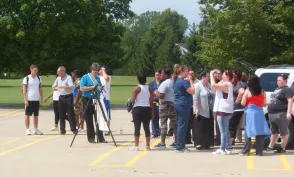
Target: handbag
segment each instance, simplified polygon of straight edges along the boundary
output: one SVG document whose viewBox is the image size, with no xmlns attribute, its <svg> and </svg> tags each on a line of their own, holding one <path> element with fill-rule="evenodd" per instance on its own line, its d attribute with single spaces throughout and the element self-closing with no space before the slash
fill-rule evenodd
<svg viewBox="0 0 294 177">
<path fill-rule="evenodd" d="M 133 108 L 133 104 L 131 99 L 128 99 L 127 106 L 127 111 L 130 112 Z"/>
</svg>

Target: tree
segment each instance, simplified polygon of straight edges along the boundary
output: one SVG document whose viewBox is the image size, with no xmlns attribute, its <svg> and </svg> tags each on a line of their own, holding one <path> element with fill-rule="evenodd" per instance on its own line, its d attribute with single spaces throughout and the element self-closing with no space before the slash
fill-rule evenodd
<svg viewBox="0 0 294 177">
<path fill-rule="evenodd" d="M 181 63 L 185 65 L 189 66 L 196 72 L 201 72 L 204 68 L 203 64 L 201 63 L 197 57 L 197 54 L 199 50 L 200 52 L 199 43 L 199 29 L 198 29 L 196 24 L 194 23 L 193 23 L 190 29 L 189 35 L 187 36 L 186 41 L 188 48 L 188 52 L 184 54 L 181 58 Z"/>
<path fill-rule="evenodd" d="M 219 66 L 225 68 L 234 66 L 233 58 L 242 57 L 257 66 L 262 66 L 271 64 L 286 63 L 294 63 L 293 56 L 293 26 L 293 18 L 291 18 L 294 14 L 293 3 L 285 0 L 277 1 L 262 1 L 240 0 L 228 1 L 206 0 L 200 0 L 200 4 L 204 6 L 202 10 L 203 20 L 199 28 L 200 46 L 201 50 L 197 53 L 198 58 L 209 67 Z"/>
<path fill-rule="evenodd" d="M 143 38 L 145 38 L 149 29 L 150 25 L 154 23 L 160 16 L 161 12 L 150 11 L 148 11 L 140 15 L 136 15 L 128 19 L 123 22 L 126 28 L 126 30 L 122 38 L 121 48 L 123 49 L 124 55 L 122 58 L 122 63 L 126 63 L 125 64 L 120 70 L 116 71 L 116 74 L 122 74 L 126 75 L 131 74 L 135 74 L 138 72 L 143 72 L 148 67 L 143 63 L 142 62 L 142 48 L 143 48 L 142 44 Z"/>
<path fill-rule="evenodd" d="M 148 67 L 153 69 L 165 67 L 170 66 L 175 63 L 179 63 L 181 54 L 179 47 L 175 44 L 182 42 L 184 38 L 184 34 L 188 26 L 188 20 L 183 16 L 179 14 L 175 11 L 170 11 L 172 10 L 168 9 L 163 12 L 158 20 L 150 26 L 148 33 L 143 44 L 145 48 L 143 48 L 145 55 L 143 56 L 146 63 Z"/>
<path fill-rule="evenodd" d="M 69 69 L 77 68 L 84 70 L 94 61 L 110 65 L 110 67 L 119 67 L 118 59 L 123 55 L 119 45 L 120 41 L 120 37 L 124 32 L 124 27 L 115 21 L 126 18 L 133 14 L 130 10 L 129 4 L 131 0 L 118 1 L 102 0 L 86 0 L 82 1 L 70 0 L 65 1 L 55 0 L 21 0 L 17 1 L 3 0 L 0 5 L 1 12 L 0 17 L 0 34 L 1 40 L 0 44 L 1 70 L 4 66 L 16 70 L 26 71 L 29 65 L 32 63 L 38 64 L 42 71 L 47 73 L 54 72 L 59 65 L 63 64 Z"/>
<path fill-rule="evenodd" d="M 182 42 L 184 38 L 184 34 L 188 26 L 188 22 L 186 18 L 175 11 L 170 11 L 172 10 L 168 9 L 161 13 L 157 12 L 147 12 L 140 15 L 132 18 L 123 23 L 126 25 L 127 29 L 122 39 L 122 47 L 125 53 L 123 59 L 127 64 L 123 67 L 127 68 L 123 70 L 130 74 L 134 74 L 140 72 L 144 72 L 164 67 L 171 66 L 171 64 L 180 62 L 181 53 L 178 46 L 175 44 Z"/>
</svg>

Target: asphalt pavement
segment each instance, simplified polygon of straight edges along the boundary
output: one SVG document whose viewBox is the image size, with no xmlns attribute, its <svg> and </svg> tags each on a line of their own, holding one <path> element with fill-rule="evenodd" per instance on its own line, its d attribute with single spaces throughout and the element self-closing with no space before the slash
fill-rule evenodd
<svg viewBox="0 0 294 177">
<path fill-rule="evenodd" d="M 66 135 L 59 135 L 59 132 L 51 132 L 48 130 L 54 126 L 54 114 L 52 110 L 40 110 L 39 128 L 45 135 L 33 135 L 29 136 L 25 135 L 24 116 L 24 110 L 20 109 L 0 109 L 0 174 L 4 177 L 62 177 L 66 176 L 75 177 L 80 177 L 84 176 L 91 177 L 104 177 L 154 177 L 205 176 L 209 177 L 222 176 L 237 176 L 256 177 L 263 176 L 272 177 L 277 176 L 292 177 L 294 165 L 294 151 L 287 151 L 286 155 L 270 153 L 266 152 L 263 157 L 249 156 L 238 156 L 242 143 L 235 147 L 232 155 L 220 156 L 215 156 L 211 154 L 217 147 L 210 150 L 202 151 L 197 151 L 192 145 L 188 145 L 191 151 L 190 153 L 176 153 L 174 149 L 158 150 L 145 151 L 145 137 L 143 135 L 140 140 L 140 151 L 128 151 L 128 148 L 133 146 L 133 125 L 131 121 L 131 115 L 124 110 L 112 110 L 112 117 L 111 128 L 118 147 L 115 147 L 110 136 L 106 136 L 107 144 L 89 144 L 86 138 L 86 133 L 84 132 L 78 135 L 72 147 L 69 147 L 73 136 L 69 130 Z M 161 140 L 157 139 L 152 139 L 152 145 L 156 144 Z M 173 139 L 168 139 L 166 144 L 171 144 Z M 140 133 L 144 135 L 143 128 Z M 124 131 L 120 134 L 120 128 Z"/>
</svg>

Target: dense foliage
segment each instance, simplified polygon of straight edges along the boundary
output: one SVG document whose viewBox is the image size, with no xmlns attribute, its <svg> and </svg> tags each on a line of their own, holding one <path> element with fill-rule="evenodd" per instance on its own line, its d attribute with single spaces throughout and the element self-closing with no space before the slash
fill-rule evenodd
<svg viewBox="0 0 294 177">
<path fill-rule="evenodd" d="M 147 12 L 136 16 L 130 9 L 131 0 L 69 0 L 65 1 L 57 0 L 0 0 L 0 72 L 15 72 L 23 73 L 27 72 L 29 65 L 33 63 L 39 65 L 43 73 L 54 74 L 58 66 L 62 64 L 71 70 L 75 68 L 85 71 L 92 61 L 97 61 L 115 70 L 115 74 L 126 75 L 131 75 L 141 72 L 152 71 L 159 68 L 170 67 L 175 63 L 190 65 L 195 71 L 217 67 L 228 68 L 236 65 L 233 61 L 236 57 L 241 57 L 258 67 L 273 64 L 294 64 L 294 0 L 201 0 L 197 2 L 201 5 L 202 21 L 197 25 L 193 24 L 187 32 L 188 22 L 185 17 L 170 9 L 160 12 Z M 179 48 L 183 43 L 187 46 L 188 52 L 184 52 Z"/>
<path fill-rule="evenodd" d="M 135 74 L 139 72 L 146 72 L 149 70 L 153 70 L 165 67 L 170 66 L 174 63 L 180 63 L 181 52 L 176 44 L 184 41 L 184 34 L 188 26 L 188 22 L 186 18 L 174 11 L 168 9 L 161 13 L 157 12 L 147 12 L 129 19 L 124 23 L 127 29 L 122 39 L 122 46 L 124 53 L 123 61 L 125 61 L 125 65 L 121 70 L 122 74 Z"/>
<path fill-rule="evenodd" d="M 271 64 L 294 64 L 294 1 L 288 0 L 233 0 L 229 1 L 219 0 L 200 0 L 199 3 L 203 6 L 202 11 L 202 15 L 203 19 L 199 27 L 200 36 L 199 36 L 200 50 L 196 54 L 201 61 L 209 67 L 217 66 L 222 67 L 226 67 L 234 65 L 233 58 L 242 57 L 249 62 L 259 67 Z"/>
<path fill-rule="evenodd" d="M 91 62 L 96 61 L 107 65 L 111 65 L 114 68 L 120 66 L 119 60 L 123 55 L 120 45 L 120 37 L 124 32 L 124 27 L 116 22 L 126 18 L 133 14 L 130 10 L 129 4 L 131 0 L 114 1 L 110 0 L 67 0 L 65 1 L 59 0 L 0 0 L 0 71 L 7 70 L 10 72 L 26 72 L 30 64 L 34 63 L 38 65 L 43 73 L 55 73 L 58 66 L 62 64 L 69 69 L 78 68 L 82 70 L 86 70 Z"/>
</svg>

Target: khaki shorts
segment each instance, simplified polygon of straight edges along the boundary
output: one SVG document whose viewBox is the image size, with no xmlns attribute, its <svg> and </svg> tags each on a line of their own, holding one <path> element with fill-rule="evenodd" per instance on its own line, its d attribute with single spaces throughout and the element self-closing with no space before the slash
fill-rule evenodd
<svg viewBox="0 0 294 177">
<path fill-rule="evenodd" d="M 79 116 L 82 117 L 83 115 L 83 105 L 82 101 L 80 101 L 74 106 L 74 110 L 75 116 Z"/>
</svg>

